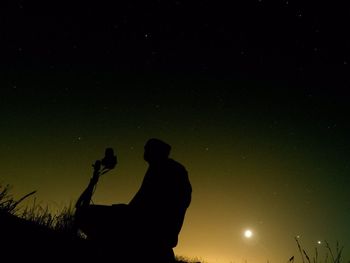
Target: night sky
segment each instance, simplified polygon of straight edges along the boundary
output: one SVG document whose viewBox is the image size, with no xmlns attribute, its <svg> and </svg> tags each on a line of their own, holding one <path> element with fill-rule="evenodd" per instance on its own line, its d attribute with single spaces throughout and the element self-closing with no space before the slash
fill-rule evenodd
<svg viewBox="0 0 350 263">
<path fill-rule="evenodd" d="M 350 123 L 349 116 L 350 10 L 341 4 L 299 1 L 235 1 L 230 5 L 216 1 L 121 1 L 113 4 L 96 2 L 90 3 L 32 3 L 23 0 L 0 3 L 0 134 L 1 184 L 13 184 L 13 193 L 17 198 L 37 189 L 36 202 L 56 211 L 75 201 L 88 183 L 94 160 L 102 158 L 106 147 L 114 147 L 120 164 L 113 171 L 101 179 L 93 200 L 99 204 L 128 203 L 138 189 L 148 165 L 143 161 L 143 146 L 147 139 L 154 137 L 162 139 L 173 146 L 171 157 L 182 163 L 188 170 L 193 189 L 193 198 L 175 252 L 179 255 L 201 258 L 209 262 L 286 262 L 293 255 L 300 260 L 294 237 L 299 236 L 299 240 L 312 255 L 316 246 L 324 259 L 326 239 L 334 248 L 337 241 L 343 246 L 345 259 L 350 260 L 350 176 Z M 251 229 L 254 235 L 249 240 L 243 236 L 244 229 Z"/>
</svg>

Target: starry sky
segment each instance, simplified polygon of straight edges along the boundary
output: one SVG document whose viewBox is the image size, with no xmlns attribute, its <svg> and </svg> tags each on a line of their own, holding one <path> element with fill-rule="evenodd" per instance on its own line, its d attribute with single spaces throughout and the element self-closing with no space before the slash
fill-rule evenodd
<svg viewBox="0 0 350 263">
<path fill-rule="evenodd" d="M 344 246 L 344 258 L 350 259 L 350 200 L 348 190 L 350 186 L 349 87 L 350 40 L 348 30 L 350 14 L 344 6 L 314 1 L 248 1 L 238 0 L 231 4 L 209 1 L 119 1 L 115 3 L 35 3 L 16 1 L 0 4 L 0 134 L 1 184 L 13 184 L 13 195 L 18 197 L 37 189 L 37 201 L 55 211 L 76 200 L 88 182 L 94 160 L 102 158 L 106 147 L 114 147 L 120 162 L 116 169 L 101 179 L 94 197 L 95 204 L 128 203 L 140 185 L 147 166 L 142 157 L 144 143 L 151 137 L 161 138 L 173 146 L 171 157 L 187 167 L 193 188 L 193 198 L 175 252 L 180 255 L 200 258 L 209 262 L 285 262 L 293 255 L 300 261 L 294 237 L 298 237 L 311 256 L 317 246 L 321 257 L 325 255 L 325 239 L 334 247 L 337 241 Z M 251 229 L 254 235 L 249 240 L 243 236 L 244 229 Z"/>
</svg>

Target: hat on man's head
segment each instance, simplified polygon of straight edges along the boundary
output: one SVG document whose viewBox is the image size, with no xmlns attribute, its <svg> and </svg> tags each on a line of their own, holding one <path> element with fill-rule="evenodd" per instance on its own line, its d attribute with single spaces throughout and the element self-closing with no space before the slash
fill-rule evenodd
<svg viewBox="0 0 350 263">
<path fill-rule="evenodd" d="M 160 139 L 152 138 L 148 140 L 145 145 L 145 149 L 150 150 L 157 153 L 157 155 L 164 156 L 169 156 L 171 150 L 171 146 Z"/>
</svg>

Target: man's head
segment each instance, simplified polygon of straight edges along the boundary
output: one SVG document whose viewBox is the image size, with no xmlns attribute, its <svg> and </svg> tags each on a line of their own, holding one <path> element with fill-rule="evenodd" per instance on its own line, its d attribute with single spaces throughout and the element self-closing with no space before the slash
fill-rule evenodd
<svg viewBox="0 0 350 263">
<path fill-rule="evenodd" d="M 151 164 L 157 163 L 162 161 L 168 159 L 170 153 L 171 147 L 171 146 L 164 142 L 158 139 L 152 138 L 147 141 L 144 148 L 144 160 Z"/>
</svg>

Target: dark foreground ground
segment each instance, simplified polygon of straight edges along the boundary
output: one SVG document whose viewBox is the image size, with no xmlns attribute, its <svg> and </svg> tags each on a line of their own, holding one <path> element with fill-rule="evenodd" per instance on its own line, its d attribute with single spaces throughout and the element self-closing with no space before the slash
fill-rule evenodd
<svg viewBox="0 0 350 263">
<path fill-rule="evenodd" d="M 72 234 L 68 232 L 54 230 L 36 223 L 13 215 L 5 212 L 0 212 L 0 262 L 83 262 L 131 262 L 160 262 L 157 260 L 152 260 L 148 257 L 143 255 L 143 251 L 134 251 L 131 249 L 119 248 L 112 245 L 103 247 Z M 186 261 L 175 261 L 178 263 Z"/>
</svg>

